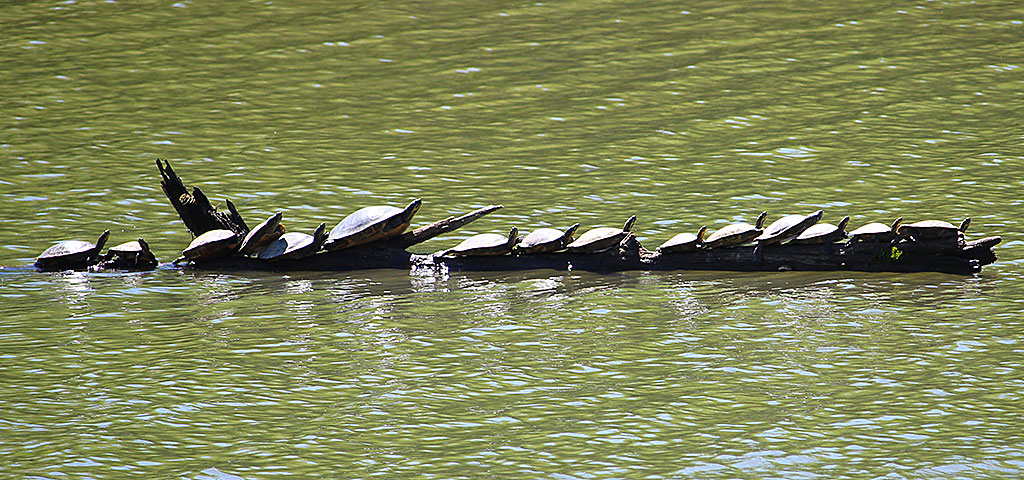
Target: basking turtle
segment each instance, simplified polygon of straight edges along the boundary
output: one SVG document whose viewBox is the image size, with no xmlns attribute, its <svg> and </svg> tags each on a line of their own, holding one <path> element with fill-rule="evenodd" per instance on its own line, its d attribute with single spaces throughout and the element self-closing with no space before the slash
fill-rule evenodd
<svg viewBox="0 0 1024 480">
<path fill-rule="evenodd" d="M 503 255 L 511 252 L 516 243 L 518 234 L 518 229 L 514 226 L 507 236 L 489 233 L 476 235 L 466 239 L 456 246 L 450 249 L 441 252 L 436 256 L 482 256 Z"/>
<path fill-rule="evenodd" d="M 962 221 L 959 227 L 955 226 L 949 222 L 933 220 L 920 221 L 906 225 L 902 225 L 898 227 L 898 238 L 908 238 L 915 242 L 936 241 L 957 241 L 970 225 L 971 219 L 968 217 Z"/>
<path fill-rule="evenodd" d="M 831 244 L 846 237 L 847 233 L 845 229 L 851 217 L 847 216 L 840 221 L 838 225 L 834 225 L 827 223 L 818 223 L 805 230 L 798 236 L 789 242 L 791 244 Z"/>
<path fill-rule="evenodd" d="M 316 229 L 312 235 L 297 232 L 285 233 L 271 243 L 262 251 L 258 254 L 258 258 L 271 261 L 296 260 L 316 254 L 327 240 L 326 223 L 321 223 Z"/>
<path fill-rule="evenodd" d="M 704 240 L 702 247 L 707 249 L 742 245 L 750 242 L 761 235 L 764 222 L 767 216 L 767 212 L 762 212 L 757 218 L 754 225 L 743 223 L 730 224 L 718 230 Z"/>
<path fill-rule="evenodd" d="M 152 269 L 159 263 L 151 251 L 147 242 L 140 237 L 138 240 L 126 242 L 110 248 L 105 259 L 104 266 L 119 268 Z"/>
<path fill-rule="evenodd" d="M 850 238 L 844 247 L 849 247 L 857 242 L 874 243 L 891 242 L 896 236 L 896 234 L 904 218 L 899 217 L 890 225 L 874 222 L 862 226 L 850 232 Z"/>
<path fill-rule="evenodd" d="M 182 253 L 182 257 L 176 260 L 175 263 L 186 261 L 201 262 L 228 255 L 234 252 L 238 244 L 238 236 L 233 231 L 225 229 L 214 229 L 206 232 L 195 238 L 190 244 Z"/>
<path fill-rule="evenodd" d="M 802 232 L 818 222 L 823 215 L 823 211 L 819 210 L 814 213 L 809 215 L 788 215 L 780 218 L 775 221 L 766 228 L 761 235 L 754 239 L 758 244 L 758 248 L 778 243 L 799 236 Z"/>
<path fill-rule="evenodd" d="M 101 250 L 109 236 L 109 229 L 100 235 L 95 245 L 87 241 L 75 240 L 62 241 L 50 247 L 40 254 L 35 261 L 35 267 L 43 271 L 51 271 L 86 268 L 99 262 Z"/>
<path fill-rule="evenodd" d="M 285 228 L 280 224 L 283 214 L 282 212 L 278 212 L 249 231 L 243 240 L 238 250 L 239 254 L 247 256 L 256 253 L 285 233 Z"/>
<path fill-rule="evenodd" d="M 520 240 L 515 248 L 516 253 L 523 254 L 553 252 L 564 249 L 567 245 L 573 241 L 573 236 L 581 224 L 577 223 L 568 228 L 564 232 L 553 228 L 541 228 L 533 231 Z"/>
<path fill-rule="evenodd" d="M 629 233 L 637 218 L 635 214 L 625 221 L 624 226 L 620 229 L 612 227 L 600 227 L 589 230 L 567 246 L 567 251 L 574 253 L 593 253 L 605 251 L 617 246 Z"/>
<path fill-rule="evenodd" d="M 421 199 L 415 199 L 403 209 L 389 206 L 373 206 L 363 208 L 347 216 L 332 229 L 324 246 L 328 250 L 337 250 L 364 244 L 398 235 L 405 231 L 410 224 L 412 218 L 421 206 Z"/>
<path fill-rule="evenodd" d="M 697 250 L 703 243 L 707 228 L 706 226 L 702 226 L 698 231 L 696 235 L 691 233 L 681 233 L 676 235 L 657 248 L 657 251 L 661 253 L 669 253 L 688 252 Z"/>
</svg>

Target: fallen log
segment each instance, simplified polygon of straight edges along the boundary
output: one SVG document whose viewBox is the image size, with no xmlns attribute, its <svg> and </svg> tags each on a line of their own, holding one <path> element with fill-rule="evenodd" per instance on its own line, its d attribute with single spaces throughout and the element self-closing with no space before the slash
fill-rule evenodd
<svg viewBox="0 0 1024 480">
<path fill-rule="evenodd" d="M 966 243 L 962 237 L 954 242 L 919 242 L 908 239 L 898 239 L 891 242 L 815 245 L 779 244 L 767 245 L 756 255 L 754 246 L 695 250 L 691 252 L 663 254 L 646 249 L 633 234 L 627 235 L 617 247 L 600 253 L 553 253 L 467 257 L 442 257 L 410 253 L 407 248 L 457 229 L 502 207 L 491 205 L 458 217 L 450 217 L 392 238 L 357 247 L 330 252 L 324 251 L 303 259 L 278 262 L 261 260 L 237 255 L 184 266 L 188 268 L 225 271 L 345 271 L 371 269 L 426 269 L 444 271 L 504 271 L 541 269 L 613 272 L 636 270 L 803 271 L 936 272 L 966 275 L 976 273 L 997 259 L 992 248 L 1001 241 L 1001 237 L 989 237 Z M 214 228 L 248 229 L 233 205 L 228 201 L 230 214 L 216 211 L 198 188 L 192 189 L 194 202 L 180 201 L 188 193 L 184 184 L 167 163 L 158 161 L 162 188 L 193 236 Z"/>
</svg>

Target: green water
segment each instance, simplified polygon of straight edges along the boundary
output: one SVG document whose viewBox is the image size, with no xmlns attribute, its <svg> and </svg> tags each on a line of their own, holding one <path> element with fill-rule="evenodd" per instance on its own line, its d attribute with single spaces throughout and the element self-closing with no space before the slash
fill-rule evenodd
<svg viewBox="0 0 1024 480">
<path fill-rule="evenodd" d="M 1 478 L 556 478 L 1016 478 L 1024 475 L 1023 242 L 1020 238 L 1024 163 L 1024 6 L 1010 2 L 692 2 L 112 2 L 77 1 L 0 3 L 0 266 L 0 452 Z M 155 158 L 169 159 L 188 184 L 201 186 L 218 203 L 229 197 L 251 224 L 280 209 L 290 231 L 306 231 L 367 205 L 425 200 L 414 226 L 498 202 L 506 208 L 461 230 L 416 247 L 421 253 L 445 248 L 474 233 L 570 225 L 617 225 L 636 213 L 639 239 L 651 248 L 677 233 L 756 217 L 825 210 L 825 220 L 875 221 L 974 218 L 968 238 L 1002 235 L 998 261 L 973 278 L 935 274 L 636 272 L 611 275 L 546 271 L 447 275 L 400 271 L 223 275 L 163 269 L 142 274 L 39 274 L 23 267 L 54 241 L 112 233 L 111 245 L 144 236 L 164 262 L 176 256 L 191 239 L 160 190 Z"/>
</svg>

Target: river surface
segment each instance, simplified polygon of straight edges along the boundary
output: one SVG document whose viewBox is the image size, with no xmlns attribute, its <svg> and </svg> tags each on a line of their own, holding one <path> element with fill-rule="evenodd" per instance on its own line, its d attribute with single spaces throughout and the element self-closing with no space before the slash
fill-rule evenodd
<svg viewBox="0 0 1024 480">
<path fill-rule="evenodd" d="M 1024 220 L 1024 5 L 1001 1 L 841 2 L 365 2 L 68 1 L 0 2 L 0 346 L 0 479 L 113 478 L 629 478 L 1019 478 L 1024 476 Z M 163 262 L 174 259 L 191 239 L 160 189 L 155 159 L 169 159 L 187 184 L 201 186 L 218 204 L 231 199 L 251 225 L 280 210 L 291 231 L 310 231 L 361 207 L 425 199 L 414 227 L 497 202 L 505 209 L 415 248 L 422 253 L 450 247 L 470 234 L 542 227 L 618 225 L 636 213 L 636 234 L 650 248 L 679 232 L 772 216 L 825 209 L 825 221 L 959 220 L 973 217 L 968 239 L 1000 234 L 999 261 L 977 275 L 822 273 L 634 272 L 607 275 L 554 271 L 430 274 L 386 270 L 338 273 L 210 274 L 168 268 L 129 274 L 36 273 L 25 266 L 54 241 L 113 233 L 109 246 L 144 236 Z"/>
</svg>

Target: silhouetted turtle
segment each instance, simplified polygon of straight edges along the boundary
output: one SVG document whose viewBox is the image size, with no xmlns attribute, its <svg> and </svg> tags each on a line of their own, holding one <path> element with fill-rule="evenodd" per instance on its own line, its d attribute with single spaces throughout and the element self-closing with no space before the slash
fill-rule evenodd
<svg viewBox="0 0 1024 480">
<path fill-rule="evenodd" d="M 109 230 L 105 230 L 100 236 L 95 244 L 86 241 L 76 240 L 61 241 L 42 252 L 33 265 L 41 271 L 51 271 L 86 268 L 96 264 L 100 259 L 100 252 L 109 236 Z"/>
<path fill-rule="evenodd" d="M 948 222 L 935 220 L 927 220 L 899 226 L 897 230 L 899 238 L 908 238 L 914 241 L 920 242 L 931 241 L 957 241 L 969 226 L 971 222 L 970 217 L 964 219 L 958 227 Z"/>
<path fill-rule="evenodd" d="M 541 228 L 533 231 L 520 240 L 515 248 L 516 253 L 525 254 L 535 253 L 554 252 L 564 249 L 567 245 L 573 241 L 573 236 L 581 224 L 577 223 L 563 231 L 551 228 Z"/>
<path fill-rule="evenodd" d="M 138 240 L 126 242 L 110 248 L 107 253 L 105 262 L 112 262 L 112 267 L 123 268 L 150 269 L 156 267 L 158 261 L 151 251 L 147 242 L 140 237 Z"/>
<path fill-rule="evenodd" d="M 456 246 L 450 249 L 441 252 L 437 256 L 484 256 L 503 255 L 511 252 L 516 243 L 518 234 L 518 229 L 514 226 L 507 236 L 490 233 L 475 235 L 466 239 Z"/>
<path fill-rule="evenodd" d="M 617 246 L 628 234 L 637 218 L 635 214 L 625 221 L 624 226 L 620 229 L 612 227 L 600 227 L 592 229 L 588 231 L 572 242 L 567 245 L 567 251 L 573 253 L 593 253 L 605 251 Z"/>
<path fill-rule="evenodd" d="M 657 251 L 663 253 L 677 253 L 695 251 L 703 244 L 707 229 L 707 226 L 701 226 L 697 234 L 687 233 L 681 233 L 676 235 L 657 248 Z"/>
<path fill-rule="evenodd" d="M 316 254 L 323 245 L 327 238 L 326 224 L 321 222 L 312 235 L 296 232 L 285 233 L 268 245 L 264 250 L 259 253 L 258 258 L 273 261 L 296 260 Z"/>
<path fill-rule="evenodd" d="M 285 233 L 285 228 L 280 224 L 283 214 L 282 212 L 278 212 L 252 229 L 248 233 L 241 243 L 237 253 L 244 255 L 250 255 L 256 253 Z"/>
<path fill-rule="evenodd" d="M 177 263 L 186 260 L 194 262 L 201 262 L 228 255 L 235 252 L 238 242 L 238 236 L 233 231 L 224 229 L 214 229 L 206 232 L 195 238 L 183 252 L 181 257 L 174 262 Z"/>
<path fill-rule="evenodd" d="M 762 212 L 757 218 L 754 225 L 743 223 L 730 224 L 718 230 L 705 239 L 702 247 L 710 249 L 741 245 L 748 243 L 763 233 L 762 227 L 767 216 L 767 212 Z"/>
<path fill-rule="evenodd" d="M 845 246 L 848 247 L 858 242 L 876 243 L 891 242 L 896 236 L 898 229 L 904 219 L 900 216 L 890 225 L 874 222 L 862 226 L 850 232 L 850 238 Z"/>
<path fill-rule="evenodd" d="M 421 206 L 421 199 L 415 199 L 403 209 L 389 206 L 373 206 L 360 209 L 346 217 L 333 228 L 324 246 L 328 250 L 337 250 L 364 244 L 402 234 L 410 224 L 412 218 Z"/>
</svg>

